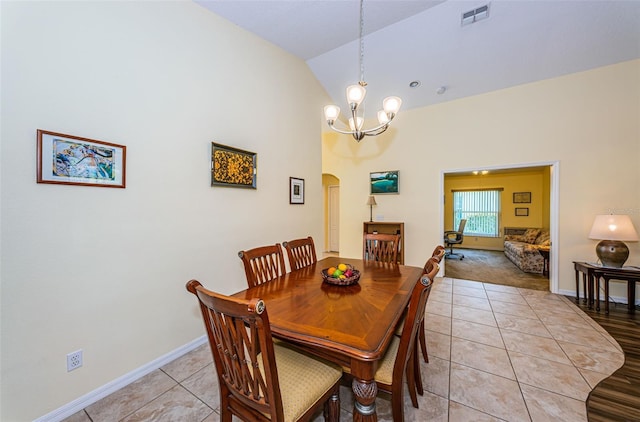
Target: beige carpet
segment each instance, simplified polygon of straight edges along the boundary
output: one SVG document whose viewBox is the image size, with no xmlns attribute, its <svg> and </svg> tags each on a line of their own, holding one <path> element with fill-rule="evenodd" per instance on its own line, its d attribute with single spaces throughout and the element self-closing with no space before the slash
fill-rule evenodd
<svg viewBox="0 0 640 422">
<path fill-rule="evenodd" d="M 491 251 L 454 248 L 454 252 L 460 252 L 464 255 L 464 259 L 460 260 L 456 259 L 446 259 L 445 266 L 445 276 L 452 278 L 470 280 L 517 287 L 548 291 L 549 289 L 549 279 L 540 274 L 526 273 L 517 268 L 501 251 Z"/>
</svg>

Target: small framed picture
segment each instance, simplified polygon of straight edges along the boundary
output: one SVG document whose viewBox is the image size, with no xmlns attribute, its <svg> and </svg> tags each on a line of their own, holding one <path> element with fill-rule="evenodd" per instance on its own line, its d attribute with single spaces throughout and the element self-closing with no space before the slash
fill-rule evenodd
<svg viewBox="0 0 640 422">
<path fill-rule="evenodd" d="M 383 171 L 381 172 L 374 172 L 370 173 L 370 194 L 399 194 L 399 171 Z"/>
<path fill-rule="evenodd" d="M 531 192 L 514 192 L 513 195 L 513 203 L 531 203 Z"/>
<path fill-rule="evenodd" d="M 290 204 L 304 204 L 304 179 L 290 177 L 290 190 L 289 188 L 290 196 Z"/>
<path fill-rule="evenodd" d="M 217 186 L 236 187 L 253 189 L 257 189 L 257 154 L 252 152 L 212 142 L 211 169 L 211 186 Z"/>
<path fill-rule="evenodd" d="M 125 188 L 126 160 L 126 146 L 64 134 L 41 130 L 37 130 L 37 183 L 78 185 L 85 186 Z"/>
<path fill-rule="evenodd" d="M 515 216 L 529 216 L 529 208 L 515 208 Z"/>
</svg>

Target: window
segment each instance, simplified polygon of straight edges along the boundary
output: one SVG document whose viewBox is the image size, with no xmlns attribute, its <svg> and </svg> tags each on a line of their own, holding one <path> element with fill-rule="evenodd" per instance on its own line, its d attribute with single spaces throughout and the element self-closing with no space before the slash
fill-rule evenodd
<svg viewBox="0 0 640 422">
<path fill-rule="evenodd" d="M 492 189 L 488 190 L 453 191 L 453 204 L 454 228 L 457 229 L 461 220 L 465 219 L 467 220 L 464 232 L 467 235 L 490 237 L 498 237 L 499 233 L 499 222 L 501 208 L 500 201 L 502 189 Z"/>
</svg>

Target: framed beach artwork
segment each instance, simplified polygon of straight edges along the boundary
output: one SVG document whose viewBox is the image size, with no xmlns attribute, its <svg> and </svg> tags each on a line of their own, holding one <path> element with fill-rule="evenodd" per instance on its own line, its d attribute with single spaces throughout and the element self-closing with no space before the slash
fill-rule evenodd
<svg viewBox="0 0 640 422">
<path fill-rule="evenodd" d="M 60 184 L 103 187 L 125 188 L 126 172 L 126 146 L 81 137 L 42 130 L 37 130 L 37 183 Z"/>
<path fill-rule="evenodd" d="M 379 194 L 399 194 L 399 171 L 383 171 L 381 172 L 374 172 L 370 173 L 370 195 Z"/>
</svg>

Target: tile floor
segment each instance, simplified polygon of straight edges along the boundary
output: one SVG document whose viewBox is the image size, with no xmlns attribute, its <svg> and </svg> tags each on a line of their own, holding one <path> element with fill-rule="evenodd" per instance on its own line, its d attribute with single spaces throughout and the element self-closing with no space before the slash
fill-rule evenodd
<svg viewBox="0 0 640 422">
<path fill-rule="evenodd" d="M 419 400 L 419 409 L 414 409 L 405 393 L 405 421 L 587 421 L 585 400 L 594 386 L 622 365 L 624 356 L 619 346 L 603 329 L 580 310 L 566 297 L 539 291 L 456 279 L 436 279 L 427 307 L 426 322 L 430 364 L 420 364 L 426 393 Z M 212 422 L 220 420 L 216 377 L 208 345 L 204 345 L 66 419 L 65 422 L 134 421 L 197 421 Z M 353 400 L 350 388 L 344 385 L 341 390 L 342 421 L 351 420 Z M 390 401 L 382 392 L 377 400 L 378 420 L 392 421 Z M 319 414 L 314 421 L 323 421 Z"/>
</svg>

